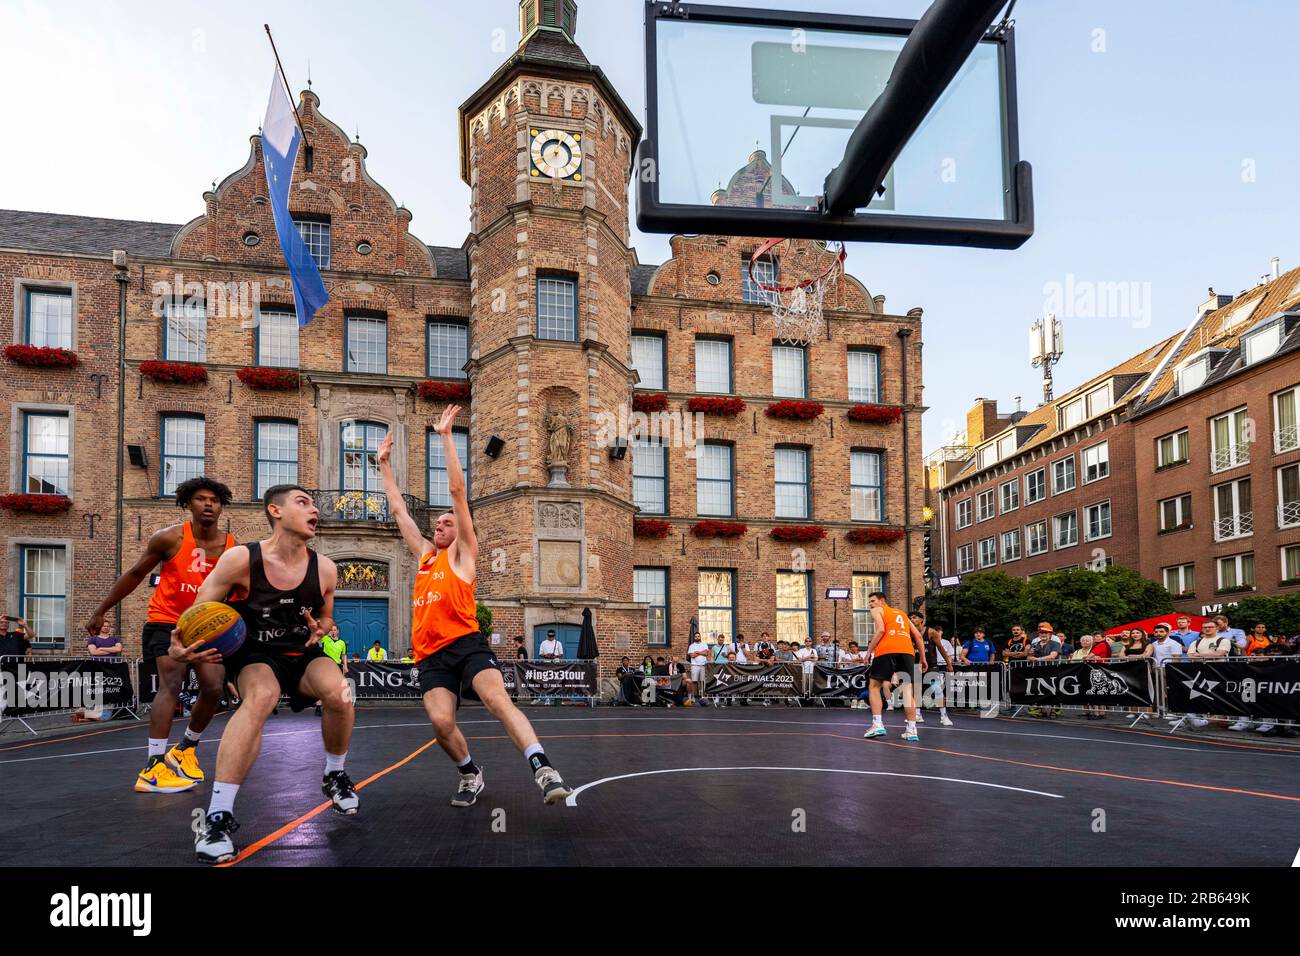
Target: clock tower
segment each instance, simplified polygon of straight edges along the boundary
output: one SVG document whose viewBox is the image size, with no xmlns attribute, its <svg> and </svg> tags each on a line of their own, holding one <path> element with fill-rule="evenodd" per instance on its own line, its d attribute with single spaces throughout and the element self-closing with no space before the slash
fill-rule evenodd
<svg viewBox="0 0 1300 956">
<path fill-rule="evenodd" d="M 618 422 L 625 420 L 635 376 L 630 366 L 631 266 L 627 196 L 641 126 L 600 69 L 590 63 L 575 41 L 578 8 L 574 0 L 519 0 L 520 44 L 489 80 L 460 107 L 461 174 L 471 188 L 471 231 L 467 241 L 471 299 L 470 351 L 472 496 L 479 543 L 478 597 L 494 611 L 493 631 L 510 637 L 522 632 L 532 650 L 548 628 L 570 643 L 586 607 L 591 609 L 603 654 L 614 653 L 627 636 L 644 633 L 644 615 L 632 603 L 632 531 L 631 460 L 617 448 Z M 505 440 L 497 458 L 487 458 L 483 450 L 493 436 Z"/>
</svg>

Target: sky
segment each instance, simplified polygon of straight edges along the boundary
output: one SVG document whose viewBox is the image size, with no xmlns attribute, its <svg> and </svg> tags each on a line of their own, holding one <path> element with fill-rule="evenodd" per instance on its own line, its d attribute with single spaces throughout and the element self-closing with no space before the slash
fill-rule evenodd
<svg viewBox="0 0 1300 956">
<path fill-rule="evenodd" d="M 929 451 L 961 426 L 975 397 L 997 398 L 1004 410 L 1035 407 L 1041 399 L 1041 373 L 1028 364 L 1028 326 L 1050 309 L 1063 319 L 1065 349 L 1056 371 L 1057 395 L 1186 326 L 1210 288 L 1234 294 L 1256 284 L 1279 256 L 1283 272 L 1300 264 L 1300 131 L 1295 112 L 1294 37 L 1300 33 L 1300 4 L 1287 0 L 1019 0 L 1015 6 L 1021 156 L 1034 164 L 1037 234 L 1016 252 L 852 243 L 847 266 L 894 314 L 924 308 L 925 447 Z M 322 111 L 367 146 L 369 173 L 415 214 L 410 230 L 428 243 L 459 246 L 467 234 L 469 190 L 459 179 L 456 109 L 512 51 L 518 37 L 516 0 L 285 3 L 70 0 L 44 4 L 2 0 L 0 18 L 0 207 L 180 223 L 203 213 L 202 192 L 244 164 L 264 110 L 274 63 L 261 24 L 271 22 L 292 88 L 305 88 L 309 68 Z M 579 0 L 578 42 L 644 122 L 644 47 L 641 0 Z M 907 17 L 920 16 L 926 0 L 750 0 L 749 6 Z M 666 260 L 668 237 L 632 234 L 642 264 Z"/>
</svg>

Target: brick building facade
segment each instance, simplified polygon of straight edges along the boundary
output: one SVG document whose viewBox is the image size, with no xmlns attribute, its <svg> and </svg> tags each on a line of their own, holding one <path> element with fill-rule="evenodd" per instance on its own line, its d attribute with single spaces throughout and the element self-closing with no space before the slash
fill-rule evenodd
<svg viewBox="0 0 1300 956">
<path fill-rule="evenodd" d="M 969 456 L 942 485 L 945 572 L 951 574 L 993 569 L 1024 577 L 1068 567 L 1128 566 L 1168 588 L 1179 611 L 1210 614 L 1244 594 L 1280 594 L 1300 585 L 1300 448 L 1294 411 L 1300 374 L 1300 268 L 1233 296 L 1212 295 L 1187 328 L 1023 417 L 999 420 L 1000 427 L 969 442 Z"/>
<path fill-rule="evenodd" d="M 366 150 L 326 117 L 310 90 L 298 100 L 306 146 L 298 157 L 291 208 L 332 296 L 313 322 L 299 331 L 265 188 L 259 137 L 253 137 L 247 163 L 204 196 L 204 213 L 183 226 L 0 211 L 0 335 L 13 344 L 67 345 L 80 360 L 74 370 L 34 369 L 4 359 L 0 371 L 12 433 L 0 452 L 10 491 L 64 492 L 73 507 L 53 516 L 4 511 L 0 571 L 8 606 L 33 620 L 44 652 L 78 651 L 81 628 L 121 567 L 130 566 L 153 531 L 179 519 L 171 491 L 179 481 L 202 472 L 231 486 L 228 528 L 242 542 L 265 534 L 260 490 L 287 479 L 314 489 L 323 516 L 315 546 L 341 563 L 338 617 L 353 650 L 378 638 L 397 650 L 408 646 L 413 564 L 387 516 L 372 454 L 386 431 L 395 433 L 394 466 L 422 522 L 447 507 L 440 447 L 430 428 L 444 402 L 420 397 L 419 383 L 467 384 L 472 396 L 459 424 L 480 546 L 478 596 L 494 613 L 493 632 L 535 643 L 552 626 L 574 644 L 584 608 L 591 608 L 604 659 L 684 649 L 691 616 L 706 630 L 803 634 L 831 628 L 832 606 L 817 597 L 825 586 L 854 584 L 863 610 L 867 588 L 887 584 L 897 604 L 920 592 L 921 312 L 893 316 L 851 276 L 834 290 L 825 340 L 797 350 L 776 343 L 770 315 L 741 273 L 758 240 L 675 236 L 669 262 L 643 267 L 629 244 L 628 184 L 640 127 L 609 82 L 573 42 L 572 6 L 561 23 L 524 19 L 520 47 L 460 109 L 462 172 L 471 189 L 471 231 L 461 248 L 429 247 L 409 232 L 412 215 L 366 172 Z M 808 274 L 828 255 L 817 243 L 797 243 L 771 266 L 784 278 Z M 143 586 L 121 608 L 120 627 L 128 653 L 136 652 L 149 589 Z M 251 389 L 239 372 L 264 367 L 297 370 L 298 386 L 285 392 Z M 685 415 L 685 402 L 704 395 L 743 398 L 747 408 L 735 417 Z M 145 374 L 156 360 L 195 364 L 207 374 L 202 384 L 162 383 Z M 784 421 L 762 413 L 781 398 L 806 398 L 825 407 L 812 421 Z M 690 529 L 705 517 L 743 522 L 749 530 L 736 539 L 700 539 Z M 633 394 L 666 396 L 649 435 L 636 433 Z M 901 417 L 884 425 L 851 422 L 847 410 L 862 403 L 895 407 Z M 820 525 L 824 539 L 791 547 L 768 532 L 786 525 Z M 894 530 L 896 542 L 853 545 L 846 534 L 860 526 Z M 633 537 L 636 517 L 668 521 L 667 538 Z M 847 605 L 838 616 L 839 634 L 848 639 L 856 619 Z"/>
</svg>

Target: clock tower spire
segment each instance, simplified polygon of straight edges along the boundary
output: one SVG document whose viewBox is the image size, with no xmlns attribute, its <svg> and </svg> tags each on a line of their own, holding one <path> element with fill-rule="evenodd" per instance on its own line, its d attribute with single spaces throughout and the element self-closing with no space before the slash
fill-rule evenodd
<svg viewBox="0 0 1300 956">
<path fill-rule="evenodd" d="M 580 624 L 584 607 L 597 614 L 597 629 L 631 630 L 633 625 L 631 461 L 610 453 L 628 410 L 634 378 L 630 356 L 631 303 L 628 187 L 641 126 L 601 70 L 575 44 L 577 5 L 573 0 L 519 0 L 521 43 L 492 76 L 460 109 L 461 174 L 471 188 L 471 231 L 467 242 L 471 295 L 469 374 L 473 391 L 471 439 L 479 448 L 493 435 L 505 440 L 504 450 L 474 474 L 475 519 L 484 547 L 479 593 L 500 617 L 503 632 L 533 635 L 535 627 Z"/>
</svg>

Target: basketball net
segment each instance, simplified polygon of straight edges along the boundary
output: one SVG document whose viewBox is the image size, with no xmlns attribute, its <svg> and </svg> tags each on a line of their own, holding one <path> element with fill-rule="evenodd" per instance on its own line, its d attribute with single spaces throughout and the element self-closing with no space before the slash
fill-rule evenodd
<svg viewBox="0 0 1300 956">
<path fill-rule="evenodd" d="M 773 316 L 775 333 L 780 342 L 805 346 L 827 334 L 823 311 L 825 295 L 835 286 L 844 270 L 846 250 L 842 243 L 827 243 L 827 250 L 836 256 L 824 273 L 791 285 L 764 282 L 754 275 L 755 265 L 765 254 L 787 239 L 769 239 L 758 248 L 751 258 L 749 268 L 750 278 L 759 288 Z"/>
</svg>

